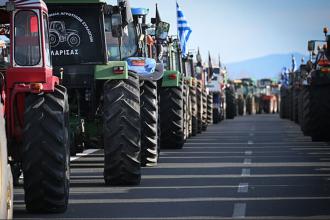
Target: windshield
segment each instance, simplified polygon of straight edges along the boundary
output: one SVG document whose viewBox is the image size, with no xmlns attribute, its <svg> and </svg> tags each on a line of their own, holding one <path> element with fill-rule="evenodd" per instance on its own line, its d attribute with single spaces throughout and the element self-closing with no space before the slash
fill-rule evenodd
<svg viewBox="0 0 330 220">
<path fill-rule="evenodd" d="M 123 30 L 122 42 L 121 51 L 121 55 L 122 59 L 127 59 L 125 58 L 131 57 L 135 55 L 137 51 L 137 38 L 134 25 L 133 23 L 129 23 Z M 105 20 L 105 33 L 107 48 L 108 57 L 108 61 L 116 61 L 120 60 L 120 56 L 119 43 L 118 38 L 113 37 L 111 31 L 111 17 L 106 15 Z"/>
<path fill-rule="evenodd" d="M 38 17 L 36 13 L 32 11 L 19 11 L 15 16 L 15 45 L 14 56 L 16 64 L 20 66 L 34 66 L 39 64 L 41 59 L 40 45 L 39 36 L 39 26 Z"/>
</svg>

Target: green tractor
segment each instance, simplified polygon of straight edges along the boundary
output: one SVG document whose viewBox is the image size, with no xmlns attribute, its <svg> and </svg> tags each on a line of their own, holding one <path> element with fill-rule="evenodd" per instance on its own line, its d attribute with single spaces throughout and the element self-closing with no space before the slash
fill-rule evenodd
<svg viewBox="0 0 330 220">
<path fill-rule="evenodd" d="M 255 96 L 256 86 L 254 82 L 251 78 L 242 78 L 241 81 L 242 81 L 243 91 L 243 95 L 245 102 L 245 106 L 246 114 L 252 115 L 250 114 L 255 114 L 256 110 L 255 109 Z"/>
<path fill-rule="evenodd" d="M 246 106 L 245 102 L 244 93 L 244 89 L 242 80 L 238 79 L 233 81 L 235 89 L 236 103 L 237 107 L 237 113 L 239 116 L 243 116 L 244 115 L 246 110 L 245 107 Z"/>
<path fill-rule="evenodd" d="M 117 185 L 134 185 L 140 183 L 141 175 L 141 165 L 150 166 L 155 165 L 158 159 L 157 132 L 157 99 L 155 81 L 163 76 L 162 65 L 158 65 L 154 59 L 147 58 L 145 33 L 144 24 L 134 17 L 145 16 L 143 12 L 134 14 L 126 1 L 121 1 L 115 6 L 109 5 L 103 0 L 70 0 L 66 1 L 48 0 L 47 3 L 49 10 L 51 22 L 59 21 L 63 23 L 67 29 L 73 30 L 80 36 L 80 44 L 73 47 L 68 44 L 59 44 L 51 48 L 51 52 L 56 73 L 62 78 L 63 83 L 68 89 L 70 107 L 71 147 L 71 154 L 82 152 L 86 147 L 104 148 L 104 179 L 106 184 Z M 147 122 L 149 116 L 152 120 Z"/>
<path fill-rule="evenodd" d="M 185 118 L 184 105 L 185 96 L 184 91 L 186 91 L 183 73 L 183 64 L 178 39 L 169 38 L 165 46 L 165 51 L 163 55 L 164 65 L 165 71 L 161 83 L 161 87 L 159 88 L 160 94 L 160 125 L 161 135 L 160 146 L 165 149 L 167 148 L 178 149 L 182 148 L 184 144 L 186 136 L 185 127 L 186 127 L 185 122 L 186 122 Z"/>
</svg>

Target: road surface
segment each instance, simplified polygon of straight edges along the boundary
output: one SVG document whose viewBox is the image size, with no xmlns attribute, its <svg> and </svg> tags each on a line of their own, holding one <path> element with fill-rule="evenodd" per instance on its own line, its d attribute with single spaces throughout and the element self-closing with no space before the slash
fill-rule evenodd
<svg viewBox="0 0 330 220">
<path fill-rule="evenodd" d="M 67 212 L 63 214 L 29 214 L 25 211 L 23 191 L 21 187 L 15 189 L 14 218 L 70 218 L 139 219 L 288 219 L 330 219 L 330 146 L 324 142 L 312 143 L 309 138 L 303 136 L 298 126 L 289 121 L 279 119 L 278 115 L 257 115 L 241 117 L 210 126 L 206 132 L 188 140 L 182 150 L 162 150 L 158 167 L 144 168 L 141 185 L 132 187 L 105 187 L 103 180 L 103 157 L 102 150 L 89 150 L 79 158 L 72 158 L 70 197 L 70 203 Z"/>
</svg>

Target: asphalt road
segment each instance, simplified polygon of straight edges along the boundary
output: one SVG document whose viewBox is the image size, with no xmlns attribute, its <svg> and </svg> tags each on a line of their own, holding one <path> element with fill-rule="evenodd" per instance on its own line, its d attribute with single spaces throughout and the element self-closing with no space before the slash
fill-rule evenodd
<svg viewBox="0 0 330 220">
<path fill-rule="evenodd" d="M 24 203 L 24 197 L 22 188 L 15 189 L 14 218 L 77 218 L 134 219 L 272 219 L 330 219 L 330 146 L 326 143 L 312 143 L 308 137 L 304 137 L 300 131 L 298 126 L 286 120 L 282 120 L 276 115 L 259 115 L 240 117 L 210 126 L 205 133 L 189 139 L 182 150 L 162 150 L 159 166 L 151 168 L 143 168 L 143 175 L 141 185 L 133 187 L 106 187 L 103 183 L 103 155 L 101 150 L 85 155 L 72 161 L 70 204 L 67 212 L 63 214 L 41 215 L 28 214 L 25 210 Z"/>
</svg>

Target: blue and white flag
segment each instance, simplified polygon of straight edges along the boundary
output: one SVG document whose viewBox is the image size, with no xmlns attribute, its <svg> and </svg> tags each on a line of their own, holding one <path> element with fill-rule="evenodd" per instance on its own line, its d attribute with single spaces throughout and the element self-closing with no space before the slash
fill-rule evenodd
<svg viewBox="0 0 330 220">
<path fill-rule="evenodd" d="M 187 21 L 184 16 L 182 11 L 177 2 L 177 22 L 179 38 L 181 47 L 182 55 L 185 56 L 186 54 L 186 45 L 190 35 L 192 31 Z"/>
</svg>

